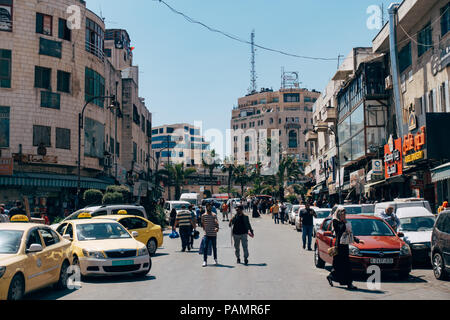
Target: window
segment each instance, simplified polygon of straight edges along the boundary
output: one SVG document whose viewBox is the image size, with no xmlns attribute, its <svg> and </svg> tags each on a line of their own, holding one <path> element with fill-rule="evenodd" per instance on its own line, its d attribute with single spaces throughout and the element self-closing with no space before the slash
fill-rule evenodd
<svg viewBox="0 0 450 320">
<path fill-rule="evenodd" d="M 0 49 L 0 88 L 11 88 L 11 57 L 12 55 L 10 50 L 8 50 Z M 0 7 L 1 9 L 1 4 Z"/>
<path fill-rule="evenodd" d="M 133 121 L 135 124 L 140 125 L 140 116 L 136 105 L 133 105 Z"/>
<path fill-rule="evenodd" d="M 133 161 L 136 162 L 137 162 L 137 145 L 134 141 L 133 143 Z"/>
<path fill-rule="evenodd" d="M 59 110 L 60 108 L 60 94 L 56 93 L 53 93 L 49 91 L 41 91 L 41 107 L 46 108 L 50 108 Z"/>
<path fill-rule="evenodd" d="M 167 130 L 168 135 L 169 134 L 174 133 L 174 128 L 172 128 L 168 127 Z"/>
<path fill-rule="evenodd" d="M 448 3 L 442 8 L 441 9 L 441 36 L 444 36 L 450 29 L 450 3 Z"/>
<path fill-rule="evenodd" d="M 117 157 L 120 157 L 120 143 L 118 142 L 116 142 L 116 153 Z"/>
<path fill-rule="evenodd" d="M 52 31 L 53 17 L 49 15 L 47 15 L 40 13 L 36 13 L 36 33 L 52 36 Z"/>
<path fill-rule="evenodd" d="M 293 130 L 289 132 L 289 148 L 296 148 L 298 147 L 298 143 L 297 132 Z"/>
<path fill-rule="evenodd" d="M 49 90 L 51 90 L 51 69 L 43 67 L 36 66 L 35 69 L 35 88 L 41 88 Z"/>
<path fill-rule="evenodd" d="M 40 38 L 39 54 L 41 55 L 45 55 L 53 57 L 60 58 L 62 57 L 62 42 L 55 41 L 46 39 L 44 38 Z"/>
<path fill-rule="evenodd" d="M 101 96 L 105 96 L 105 80 L 99 73 L 89 68 L 85 68 L 85 101 L 88 101 L 94 97 Z M 104 106 L 104 99 L 99 98 L 94 100 L 93 99 L 93 103 L 103 108 Z"/>
<path fill-rule="evenodd" d="M 103 29 L 96 23 L 88 18 L 86 18 L 86 51 L 89 52 L 103 60 L 104 56 L 104 39 L 105 35 Z"/>
<path fill-rule="evenodd" d="M 13 20 L 13 13 L 12 8 L 13 4 L 13 0 L 0 0 L 0 21 L 3 23 L 0 23 L 0 31 L 3 31 L 12 32 Z"/>
<path fill-rule="evenodd" d="M 59 242 L 59 239 L 55 233 L 56 239 L 54 237 L 50 230 L 46 229 L 41 229 L 39 230 L 44 241 L 46 247 L 48 247 L 53 245 Z M 57 242 L 56 240 L 57 238 Z"/>
<path fill-rule="evenodd" d="M 0 148 L 9 148 L 10 146 L 9 138 L 10 136 L 10 108 L 8 107 L 0 106 Z"/>
<path fill-rule="evenodd" d="M 251 152 L 251 141 L 250 137 L 246 136 L 248 137 L 245 137 L 245 152 Z"/>
<path fill-rule="evenodd" d="M 84 152 L 85 156 L 99 159 L 103 159 L 105 155 L 105 125 L 102 123 L 87 117 L 85 117 L 84 130 L 85 134 Z"/>
<path fill-rule="evenodd" d="M 112 57 L 112 50 L 110 49 L 105 49 L 105 55 L 108 57 Z"/>
<path fill-rule="evenodd" d="M 132 226 L 131 229 L 143 229 L 147 228 L 147 222 L 142 219 L 138 218 L 131 218 L 131 222 Z"/>
<path fill-rule="evenodd" d="M 66 223 L 64 223 L 60 225 L 56 230 L 62 237 L 64 234 L 64 232 L 68 224 Z"/>
<path fill-rule="evenodd" d="M 289 94 L 284 94 L 284 101 L 285 103 L 300 102 L 300 94 L 298 93 L 287 93 Z"/>
<path fill-rule="evenodd" d="M 57 91 L 68 93 L 70 93 L 70 83 L 71 75 L 70 73 L 59 70 L 58 69 L 57 76 Z"/>
<path fill-rule="evenodd" d="M 432 31 L 431 24 L 430 22 L 420 31 L 419 31 L 417 40 L 418 44 L 418 57 L 420 57 L 426 52 L 430 49 L 431 49 L 433 45 L 432 38 Z"/>
<path fill-rule="evenodd" d="M 68 225 L 65 231 L 65 234 L 69 235 L 72 240 L 73 238 L 73 229 L 72 224 L 68 224 Z"/>
<path fill-rule="evenodd" d="M 67 25 L 67 20 L 59 18 L 59 24 L 58 35 L 59 39 L 68 40 L 66 41 L 71 41 L 71 30 Z"/>
<path fill-rule="evenodd" d="M 153 130 L 152 131 L 152 135 L 157 135 L 159 131 L 157 130 L 159 129 L 155 129 Z"/>
<path fill-rule="evenodd" d="M 410 65 L 411 67 L 412 61 L 411 46 L 411 42 L 410 42 L 400 50 L 399 55 L 399 69 L 400 73 L 404 72 Z"/>
<path fill-rule="evenodd" d="M 35 125 L 33 127 L 33 146 L 39 146 L 42 144 L 46 147 L 51 147 L 51 127 Z"/>
<path fill-rule="evenodd" d="M 164 128 L 160 128 L 159 131 L 160 134 L 164 133 Z"/>
<path fill-rule="evenodd" d="M 32 244 L 37 244 L 42 246 L 42 242 L 38 231 L 37 229 L 34 229 L 29 233 L 26 245 L 27 250 L 28 249 L 30 248 Z"/>
<path fill-rule="evenodd" d="M 60 128 L 56 128 L 56 148 L 61 149 L 70 150 L 71 148 L 71 130 L 69 129 Z"/>
</svg>

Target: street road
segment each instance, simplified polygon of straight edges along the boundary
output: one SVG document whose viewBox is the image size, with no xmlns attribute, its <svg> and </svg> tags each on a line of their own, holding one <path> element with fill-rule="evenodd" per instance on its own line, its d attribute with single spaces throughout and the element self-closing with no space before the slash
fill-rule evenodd
<svg viewBox="0 0 450 320">
<path fill-rule="evenodd" d="M 355 292 L 349 291 L 344 287 L 330 287 L 326 279 L 330 266 L 322 270 L 315 267 L 313 263 L 313 252 L 304 251 L 301 247 L 301 235 L 291 225 L 275 225 L 269 215 L 259 219 L 252 219 L 251 223 L 255 231 L 255 239 L 249 239 L 250 261 L 249 266 L 237 265 L 234 250 L 231 245 L 230 228 L 219 219 L 221 226 L 218 238 L 218 249 L 219 265 L 214 267 L 212 257 L 209 258 L 209 266 L 202 269 L 202 257 L 198 254 L 199 240 L 194 244 L 195 249 L 191 252 L 181 253 L 181 239 L 172 239 L 168 237 L 169 232 L 165 232 L 164 247 L 159 249 L 153 260 L 153 267 L 147 278 L 137 279 L 130 276 L 107 278 L 90 278 L 82 282 L 82 287 L 74 291 L 59 292 L 47 289 L 28 295 L 26 299 L 63 300 L 192 300 L 265 300 L 358 299 L 450 299 L 450 281 L 436 281 L 431 268 L 415 269 L 407 281 L 399 281 L 395 275 L 383 279 L 380 291 L 369 291 L 365 281 L 362 277 L 353 283 L 361 290 Z"/>
</svg>

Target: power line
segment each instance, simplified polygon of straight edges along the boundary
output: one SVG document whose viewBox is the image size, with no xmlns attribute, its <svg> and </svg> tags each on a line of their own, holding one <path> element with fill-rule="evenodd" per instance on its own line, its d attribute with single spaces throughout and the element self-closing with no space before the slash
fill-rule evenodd
<svg viewBox="0 0 450 320">
<path fill-rule="evenodd" d="M 242 39 L 238 37 L 222 31 L 211 27 L 201 22 L 196 20 L 181 12 L 175 9 L 168 4 L 162 0 L 153 0 L 158 1 L 166 6 L 173 12 L 181 16 L 189 22 L 194 24 L 198 24 L 209 30 L 209 31 L 221 34 L 224 36 L 236 41 L 247 44 L 252 45 L 252 43 L 247 40 Z M 254 43 L 253 46 L 264 50 L 273 52 L 292 57 L 311 60 L 330 61 L 336 61 L 338 58 L 332 58 L 316 57 L 300 55 L 288 53 L 283 51 L 262 46 Z"/>
</svg>

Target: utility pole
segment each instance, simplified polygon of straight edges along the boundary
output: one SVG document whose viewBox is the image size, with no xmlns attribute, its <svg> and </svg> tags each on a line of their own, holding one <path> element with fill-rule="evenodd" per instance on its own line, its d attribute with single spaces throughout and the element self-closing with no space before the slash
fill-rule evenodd
<svg viewBox="0 0 450 320">
<path fill-rule="evenodd" d="M 256 81 L 257 77 L 256 75 L 255 58 L 255 53 L 256 51 L 254 43 L 255 35 L 255 31 L 253 30 L 251 34 L 251 82 L 250 93 L 255 93 L 257 90 L 257 85 Z"/>
</svg>

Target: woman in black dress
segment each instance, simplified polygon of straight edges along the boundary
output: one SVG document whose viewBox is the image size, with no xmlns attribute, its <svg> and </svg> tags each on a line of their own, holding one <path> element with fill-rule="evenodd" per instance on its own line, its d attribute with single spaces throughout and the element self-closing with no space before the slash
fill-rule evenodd
<svg viewBox="0 0 450 320">
<path fill-rule="evenodd" d="M 255 218 L 259 218 L 260 216 L 259 212 L 258 211 L 258 205 L 255 201 L 252 205 L 252 217 Z"/>
<path fill-rule="evenodd" d="M 176 209 L 174 207 L 170 213 L 170 226 L 172 227 L 172 231 L 176 230 L 175 228 L 175 224 L 177 213 Z"/>
<path fill-rule="evenodd" d="M 333 286 L 333 281 L 338 282 L 342 285 L 347 285 L 348 289 L 353 290 L 358 290 L 353 284 L 351 265 L 349 259 L 349 244 L 345 244 L 341 243 L 342 237 L 343 235 L 347 237 L 352 238 L 351 228 L 347 224 L 345 207 L 339 207 L 336 211 L 332 221 L 333 225 L 333 229 L 336 236 L 336 243 L 335 245 L 338 249 L 338 254 L 333 259 L 333 269 L 327 279 L 330 285 Z M 354 242 L 364 244 L 364 241 L 357 238 L 353 237 Z"/>
</svg>

